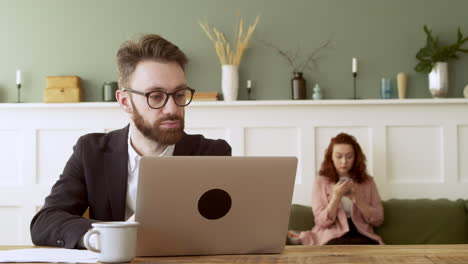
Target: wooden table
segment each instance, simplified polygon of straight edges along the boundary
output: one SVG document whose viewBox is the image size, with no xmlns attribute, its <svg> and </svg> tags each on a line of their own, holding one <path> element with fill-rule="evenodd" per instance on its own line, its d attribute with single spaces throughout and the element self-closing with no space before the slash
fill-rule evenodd
<svg viewBox="0 0 468 264">
<path fill-rule="evenodd" d="M 442 263 L 447 264 L 463 264 L 468 263 L 468 245 L 386 245 L 382 246 L 376 245 L 352 245 L 330 246 L 287 246 L 282 254 L 262 255 L 233 255 L 211 256 L 166 257 L 155 257 L 135 258 L 131 263 L 139 263 L 152 264 L 167 263 L 171 264 L 178 263 L 236 263 L 240 264 L 249 263 L 273 263 L 277 264 L 288 263 L 309 263 L 313 264 L 338 263 L 360 264 L 373 263 L 385 264 L 387 263 L 410 264 Z M 6 249 L 29 248 L 24 247 L 0 246 L 0 249 Z"/>
</svg>

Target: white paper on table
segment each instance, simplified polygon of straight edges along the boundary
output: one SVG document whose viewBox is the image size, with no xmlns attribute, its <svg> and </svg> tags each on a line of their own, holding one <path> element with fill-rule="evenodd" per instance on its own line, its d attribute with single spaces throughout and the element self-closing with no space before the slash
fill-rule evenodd
<svg viewBox="0 0 468 264">
<path fill-rule="evenodd" d="M 87 250 L 46 248 L 36 248 L 32 249 L 27 249 L 5 250 L 0 250 L 0 262 L 45 262 L 78 263 L 96 263 L 98 260 L 98 253 Z"/>
</svg>

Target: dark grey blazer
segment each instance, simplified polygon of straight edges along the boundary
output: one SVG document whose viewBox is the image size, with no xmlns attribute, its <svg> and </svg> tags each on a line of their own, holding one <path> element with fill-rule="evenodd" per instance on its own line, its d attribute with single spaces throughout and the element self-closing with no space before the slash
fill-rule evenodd
<svg viewBox="0 0 468 264">
<path fill-rule="evenodd" d="M 33 244 L 41 246 L 56 246 L 68 248 L 76 248 L 80 239 L 91 227 L 91 223 L 95 221 L 124 221 L 126 201 L 128 170 L 128 136 L 129 126 L 125 128 L 107 133 L 93 133 L 81 137 L 73 148 L 74 152 L 68 161 L 60 178 L 54 185 L 41 210 L 32 219 L 30 228 Z M 231 156 L 231 148 L 226 141 L 206 139 L 201 135 L 186 135 L 175 145 L 174 156 Z M 89 206 L 90 219 L 81 218 L 83 214 Z"/>
</svg>

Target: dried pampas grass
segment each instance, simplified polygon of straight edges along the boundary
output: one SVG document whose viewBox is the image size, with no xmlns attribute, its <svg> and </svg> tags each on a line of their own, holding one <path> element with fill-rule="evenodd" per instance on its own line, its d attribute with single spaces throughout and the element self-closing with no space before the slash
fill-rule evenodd
<svg viewBox="0 0 468 264">
<path fill-rule="evenodd" d="M 245 51 L 248 46 L 249 41 L 259 21 L 260 17 L 261 16 L 257 16 L 254 23 L 248 27 L 247 31 L 244 33 L 244 23 L 241 17 L 239 24 L 238 31 L 235 36 L 235 45 L 231 46 L 229 42 L 225 37 L 224 33 L 220 32 L 216 27 L 210 28 L 209 23 L 203 23 L 199 21 L 199 24 L 210 40 L 213 44 L 221 64 L 239 65 L 241 61 L 243 55 Z"/>
</svg>

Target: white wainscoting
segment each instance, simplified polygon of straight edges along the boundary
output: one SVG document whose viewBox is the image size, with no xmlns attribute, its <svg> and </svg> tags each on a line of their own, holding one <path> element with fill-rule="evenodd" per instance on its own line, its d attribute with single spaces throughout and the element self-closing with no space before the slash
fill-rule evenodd
<svg viewBox="0 0 468 264">
<path fill-rule="evenodd" d="M 219 102 L 193 102 L 186 110 L 186 132 L 199 133 L 211 138 L 224 138 L 230 143 L 235 156 L 298 156 L 299 163 L 293 203 L 310 204 L 312 182 L 322 161 L 323 155 L 331 137 L 342 131 L 353 134 L 358 140 L 367 156 L 369 173 L 374 176 L 383 199 L 396 198 L 468 198 L 468 99 L 445 99 L 441 100 L 417 99 L 411 100 L 334 100 L 312 101 L 240 101 L 231 103 Z M 31 219 L 41 206 L 52 185 L 59 176 L 72 151 L 73 146 L 79 136 L 91 132 L 105 132 L 123 127 L 128 123 L 128 118 L 116 103 L 80 103 L 76 104 L 0 104 L 0 241 L 0 245 L 30 244 L 29 225 Z"/>
</svg>

